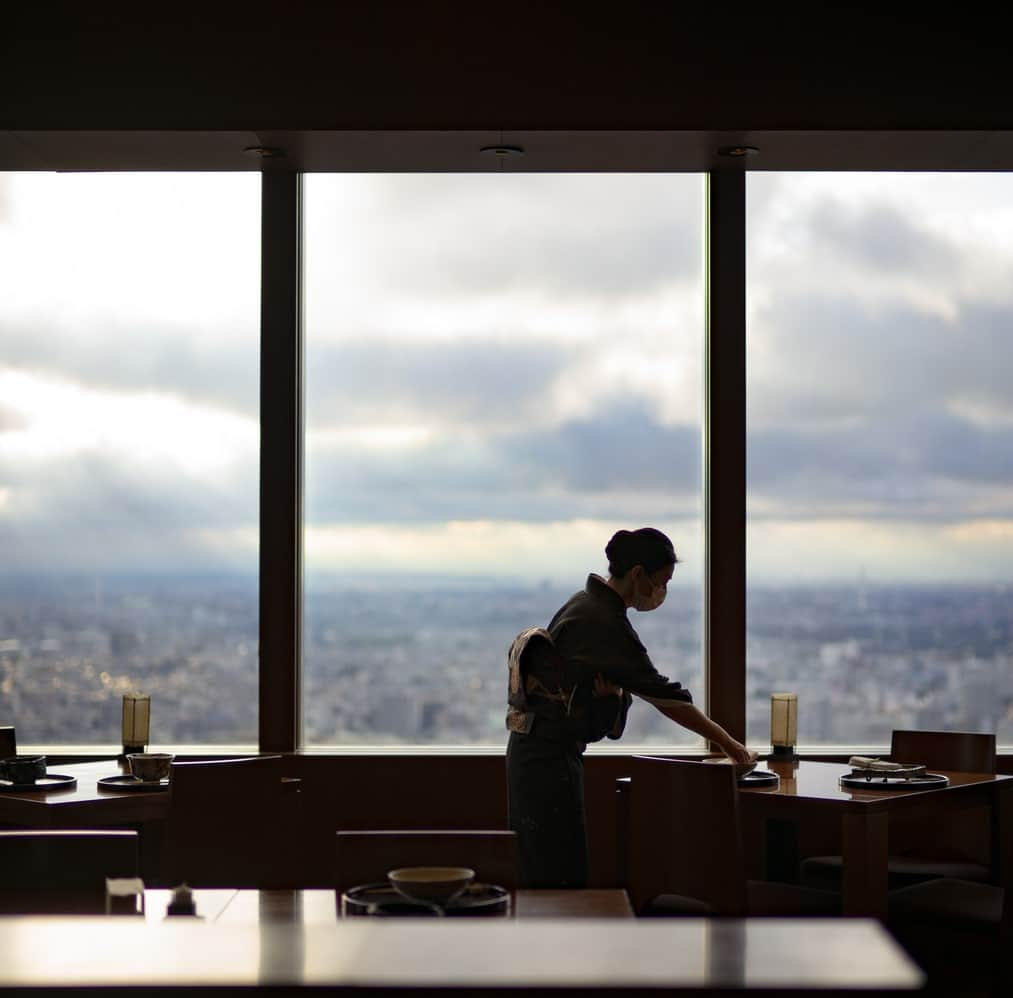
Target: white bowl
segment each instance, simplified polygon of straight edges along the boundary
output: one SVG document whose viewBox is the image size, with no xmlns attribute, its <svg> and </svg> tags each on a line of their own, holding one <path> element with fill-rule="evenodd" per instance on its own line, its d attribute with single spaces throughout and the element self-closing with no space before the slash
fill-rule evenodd
<svg viewBox="0 0 1013 998">
<path fill-rule="evenodd" d="M 397 892 L 409 900 L 440 905 L 446 905 L 467 888 L 474 879 L 475 871 L 469 868 L 453 867 L 420 866 L 394 869 L 388 872 L 388 880 Z"/>
</svg>

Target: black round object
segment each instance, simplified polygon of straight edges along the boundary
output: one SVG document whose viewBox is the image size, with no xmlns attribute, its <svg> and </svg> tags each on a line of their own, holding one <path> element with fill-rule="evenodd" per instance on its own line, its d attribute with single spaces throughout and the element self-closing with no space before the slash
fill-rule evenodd
<svg viewBox="0 0 1013 998">
<path fill-rule="evenodd" d="M 76 776 L 51 773 L 47 774 L 32 782 L 24 783 L 16 783 L 6 780 L 0 780 L 0 792 L 46 791 L 71 788 L 77 784 Z"/>
<path fill-rule="evenodd" d="M 123 774 L 99 778 L 96 785 L 101 789 L 124 791 L 155 792 L 168 789 L 170 780 L 166 777 L 159 780 L 149 781 L 144 781 L 130 774 Z"/>
<path fill-rule="evenodd" d="M 894 792 L 908 790 L 912 791 L 934 789 L 949 785 L 949 778 L 940 774 L 928 774 L 912 777 L 894 776 L 886 771 L 844 775 L 839 778 L 840 786 L 862 790 L 886 790 Z"/>
<path fill-rule="evenodd" d="M 779 782 L 779 778 L 776 773 L 768 771 L 758 771 L 754 770 L 736 778 L 739 786 L 748 788 L 752 787 L 771 786 L 776 786 Z"/>
<path fill-rule="evenodd" d="M 435 904 L 427 904 L 409 901 L 387 883 L 374 883 L 351 888 L 341 895 L 341 911 L 346 916 L 416 916 L 429 917 L 488 916 L 505 915 L 509 913 L 510 895 L 504 888 L 489 884 L 473 883 L 463 892 L 442 908 Z"/>
</svg>

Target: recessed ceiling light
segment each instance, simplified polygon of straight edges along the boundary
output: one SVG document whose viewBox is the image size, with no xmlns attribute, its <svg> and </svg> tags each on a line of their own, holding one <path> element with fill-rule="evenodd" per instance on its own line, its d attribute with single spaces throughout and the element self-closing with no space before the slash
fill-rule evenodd
<svg viewBox="0 0 1013 998">
<path fill-rule="evenodd" d="M 748 145 L 735 145 L 720 148 L 718 151 L 719 155 L 740 158 L 755 156 L 759 153 L 759 147 Z"/>
<path fill-rule="evenodd" d="M 278 147 L 254 146 L 244 147 L 243 152 L 250 155 L 265 159 L 270 158 L 281 158 L 285 156 L 285 150 Z"/>
<path fill-rule="evenodd" d="M 501 159 L 521 157 L 526 153 L 521 146 L 496 145 L 492 146 L 483 147 L 478 151 L 483 155 Z"/>
</svg>

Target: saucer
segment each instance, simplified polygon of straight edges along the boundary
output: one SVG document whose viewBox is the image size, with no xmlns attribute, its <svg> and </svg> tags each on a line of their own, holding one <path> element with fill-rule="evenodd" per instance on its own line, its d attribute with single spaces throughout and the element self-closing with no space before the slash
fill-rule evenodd
<svg viewBox="0 0 1013 998">
<path fill-rule="evenodd" d="M 0 792 L 46 791 L 51 790 L 72 788 L 77 782 L 77 777 L 53 773 L 48 774 L 39 778 L 35 781 L 27 783 L 14 783 L 0 778 Z"/>
<path fill-rule="evenodd" d="M 168 789 L 169 781 L 167 777 L 160 780 L 144 781 L 130 774 L 123 774 L 98 778 L 97 787 L 121 791 L 156 791 Z"/>
</svg>

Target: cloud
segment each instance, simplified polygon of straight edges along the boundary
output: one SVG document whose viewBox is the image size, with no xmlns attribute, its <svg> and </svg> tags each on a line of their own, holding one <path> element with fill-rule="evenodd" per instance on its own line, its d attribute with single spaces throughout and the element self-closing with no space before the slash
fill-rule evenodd
<svg viewBox="0 0 1013 998">
<path fill-rule="evenodd" d="M 771 304 L 758 310 L 754 321 L 762 349 L 750 355 L 750 419 L 755 427 L 813 425 L 862 421 L 877 432 L 890 432 L 894 421 L 919 413 L 932 414 L 966 403 L 986 404 L 999 418 L 1013 418 L 1013 398 L 1007 389 L 1013 378 L 1013 351 L 1009 346 L 1009 332 L 1013 327 L 1013 307 L 960 301 L 953 321 L 925 313 L 903 302 L 870 307 L 858 300 L 796 289 L 773 294 Z"/>
<path fill-rule="evenodd" d="M 565 421 L 555 426 L 499 432 L 472 437 L 449 432 L 424 444 L 391 454 L 358 450 L 348 445 L 319 448 L 309 454 L 307 511 L 310 522 L 373 522 L 428 523 L 446 520 L 499 519 L 535 522 L 579 518 L 614 519 L 637 514 L 647 519 L 698 514 L 701 449 L 700 428 L 662 425 L 642 401 L 612 401 L 595 411 L 591 418 Z"/>
<path fill-rule="evenodd" d="M 963 261 L 955 244 L 915 222 L 909 215 L 881 196 L 858 207 L 826 194 L 812 204 L 805 216 L 797 220 L 798 227 L 807 232 L 815 250 L 828 254 L 836 266 L 847 264 L 875 273 L 877 278 L 913 275 L 929 280 L 952 274 L 959 269 Z"/>
<path fill-rule="evenodd" d="M 244 336 L 223 338 L 221 329 L 182 329 L 141 318 L 133 322 L 120 318 L 101 324 L 66 325 L 55 319 L 38 323 L 8 320 L 0 324 L 0 368 L 58 377 L 76 384 L 113 393 L 160 393 L 255 417 L 259 411 L 259 330 L 252 326 Z"/>
<path fill-rule="evenodd" d="M 213 486 L 207 481 L 166 468 L 137 468 L 95 454 L 74 461 L 31 465 L 12 462 L 0 462 L 0 482 L 6 495 L 0 520 L 0 548 L 4 553 L 2 571 L 71 570 L 98 569 L 148 571 L 170 566 L 193 568 L 254 567 L 257 545 L 215 545 L 215 536 L 229 537 L 256 532 L 258 500 L 256 465 L 237 469 L 232 480 Z"/>
<path fill-rule="evenodd" d="M 306 178 L 307 244 L 310 249 L 308 285 L 312 292 L 339 301 L 380 280 L 400 296 L 425 298 L 537 294 L 557 298 L 614 299 L 648 295 L 663 285 L 699 279 L 703 258 L 703 187 L 701 178 L 690 175 L 555 175 L 517 174 L 428 175 L 409 174 L 398 176 L 321 176 Z M 351 240 L 355 253 L 338 246 Z"/>
<path fill-rule="evenodd" d="M 308 419 L 310 426 L 354 426 L 364 423 L 391 425 L 464 420 L 466 434 L 479 425 L 506 421 L 523 422 L 533 417 L 536 406 L 545 403 L 548 390 L 572 360 L 576 348 L 553 342 L 463 341 L 366 340 L 314 345 L 309 354 L 307 375 Z"/>
</svg>

